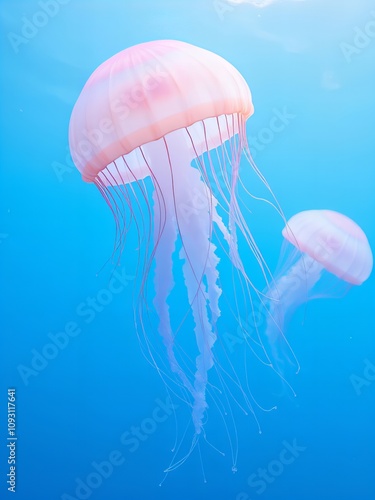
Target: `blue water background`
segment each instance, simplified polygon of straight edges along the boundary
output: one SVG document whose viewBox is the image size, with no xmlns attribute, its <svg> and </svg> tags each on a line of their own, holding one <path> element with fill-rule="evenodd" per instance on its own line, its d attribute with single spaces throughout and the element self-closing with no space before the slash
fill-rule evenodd
<svg viewBox="0 0 375 500">
<path fill-rule="evenodd" d="M 60 5 L 59 10 L 31 39 L 15 48 L 9 33 L 21 34 L 24 16 L 30 20 L 41 8 L 36 1 L 2 0 L 2 23 L 0 239 L 1 279 L 0 498 L 13 498 L 7 490 L 6 413 L 6 389 L 17 388 L 17 491 L 14 497 L 23 500 L 48 500 L 76 498 L 77 477 L 85 482 L 93 470 L 92 462 L 103 462 L 117 449 L 125 461 L 87 497 L 93 500 L 199 500 L 203 499 L 238 500 L 307 500 L 314 499 L 369 500 L 375 498 L 374 469 L 375 374 L 365 366 L 375 362 L 375 282 L 373 277 L 342 299 L 310 302 L 305 318 L 299 310 L 286 332 L 301 365 L 301 371 L 291 382 L 298 395 L 296 399 L 274 397 L 279 409 L 273 413 L 256 412 L 263 432 L 260 436 L 253 417 L 245 417 L 236 409 L 239 440 L 238 473 L 232 474 L 228 442 L 221 438 L 222 424 L 210 420 L 210 442 L 219 441 L 228 456 L 222 457 L 207 446 L 200 447 L 207 483 L 203 482 L 199 455 L 195 453 L 159 487 L 175 438 L 174 416 L 161 423 L 133 453 L 120 441 L 122 434 L 151 416 L 159 400 L 168 398 L 163 383 L 141 354 L 133 322 L 131 281 L 89 324 L 76 312 L 80 304 L 108 286 L 111 267 L 96 275 L 111 253 L 114 235 L 113 218 L 95 187 L 84 183 L 69 162 L 67 129 L 72 108 L 88 76 L 102 61 L 128 46 L 156 39 L 179 39 L 216 52 L 236 66 L 248 82 L 253 94 L 255 113 L 248 123 L 248 138 L 253 141 L 278 111 L 292 115 L 281 131 L 255 152 L 255 161 L 271 185 L 287 217 L 306 209 L 326 208 L 339 211 L 357 221 L 375 246 L 375 135 L 374 130 L 375 36 L 370 37 L 348 57 L 344 43 L 353 45 L 357 27 L 364 29 L 374 17 L 375 1 L 287 1 L 264 8 L 200 0 L 149 1 L 75 0 Z M 256 215 L 248 218 L 255 237 L 272 270 L 277 265 L 281 243 L 282 220 L 268 207 L 257 206 Z M 68 322 L 76 322 L 81 331 L 46 367 L 23 381 L 19 365 L 30 366 L 34 349 L 40 351 L 49 341 L 48 334 L 62 331 Z M 279 458 L 286 444 L 294 441 L 304 450 L 278 475 L 272 476 L 263 493 L 247 483 L 250 476 Z M 134 274 L 136 251 L 123 254 L 122 268 L 129 277 Z M 261 378 L 251 382 L 257 395 L 270 399 L 270 388 Z M 353 386 L 354 375 L 362 378 L 360 389 Z M 67 167 L 59 177 L 56 173 L 56 163 Z M 232 361 L 240 367 L 243 359 L 235 353 Z M 177 421 L 185 413 L 181 405 L 176 411 Z"/>
</svg>

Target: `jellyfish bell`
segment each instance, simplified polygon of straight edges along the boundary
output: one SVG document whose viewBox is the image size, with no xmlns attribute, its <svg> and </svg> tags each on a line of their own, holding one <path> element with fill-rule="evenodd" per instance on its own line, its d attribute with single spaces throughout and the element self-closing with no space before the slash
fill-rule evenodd
<svg viewBox="0 0 375 500">
<path fill-rule="evenodd" d="M 242 75 L 228 62 L 216 54 L 183 42 L 165 40 L 145 43 L 129 48 L 112 57 L 96 69 L 85 85 L 73 109 L 69 130 L 69 140 L 72 157 L 84 181 L 96 185 L 115 217 L 117 232 L 115 248 L 121 255 L 125 247 L 128 211 L 134 220 L 139 239 L 141 280 L 137 309 L 138 313 L 137 326 L 142 332 L 146 352 L 161 374 L 165 375 L 165 367 L 151 343 L 145 323 L 149 308 L 147 297 L 149 277 L 152 270 L 155 295 L 152 301 L 158 317 L 158 330 L 166 351 L 170 369 L 189 398 L 194 432 L 193 449 L 202 430 L 208 404 L 206 399 L 209 388 L 208 373 L 217 362 L 214 357 L 213 348 L 218 338 L 216 324 L 221 315 L 219 300 L 223 292 L 220 286 L 218 246 L 225 248 L 224 254 L 242 283 L 243 301 L 254 287 L 246 271 L 238 249 L 238 235 L 245 241 L 261 267 L 266 266 L 243 216 L 236 194 L 241 158 L 245 156 L 261 180 L 265 182 L 251 159 L 246 140 L 246 121 L 254 110 L 250 90 Z M 173 257 L 178 248 L 182 266 L 182 278 L 186 287 L 189 307 L 198 352 L 194 361 L 187 367 L 189 361 L 179 347 L 177 335 L 185 321 L 183 317 L 178 328 L 168 300 L 177 280 Z"/>
<path fill-rule="evenodd" d="M 138 179 L 151 174 L 140 157 L 136 154 L 126 157 L 131 153 L 178 130 L 183 131 L 190 127 L 191 140 L 188 133 L 183 134 L 187 148 L 192 156 L 217 147 L 238 131 L 238 123 L 242 124 L 254 112 L 250 91 L 244 79 L 232 65 L 216 54 L 183 42 L 167 40 L 140 44 L 129 48 L 113 56 L 97 68 L 86 83 L 73 109 L 69 130 L 69 140 L 74 162 L 86 182 L 94 182 L 99 178 L 107 183 L 103 175 L 116 170 L 114 162 L 121 158 L 130 162 L 134 176 Z M 120 173 L 127 178 L 129 168 L 121 164 Z"/>
<path fill-rule="evenodd" d="M 373 258 L 370 246 L 366 236 L 362 229 L 352 220 L 346 216 L 337 212 L 329 210 L 311 210 L 301 212 L 290 219 L 282 232 L 284 238 L 300 252 L 304 255 L 304 261 L 305 273 L 315 281 L 318 282 L 324 272 L 328 273 L 351 285 L 360 285 L 367 280 L 371 273 L 373 265 Z"/>
</svg>

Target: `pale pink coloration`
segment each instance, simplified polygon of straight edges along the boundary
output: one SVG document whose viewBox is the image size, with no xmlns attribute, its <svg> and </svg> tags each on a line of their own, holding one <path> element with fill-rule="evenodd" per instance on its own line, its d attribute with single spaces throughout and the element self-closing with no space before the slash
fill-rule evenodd
<svg viewBox="0 0 375 500">
<path fill-rule="evenodd" d="M 289 220 L 282 233 L 285 239 L 318 262 L 328 271 L 351 284 L 360 285 L 369 277 L 373 264 L 373 259 L 371 250 L 366 236 L 362 229 L 353 221 L 344 215 L 334 211 L 326 210 L 311 210 L 298 213 Z"/>
<path fill-rule="evenodd" d="M 195 151 L 199 154 L 207 150 L 204 137 L 201 133 L 201 121 L 211 118 L 207 133 L 208 149 L 213 149 L 229 138 L 227 127 L 222 119 L 220 135 L 216 122 L 217 117 L 239 115 L 243 121 L 254 112 L 249 89 L 241 74 L 229 63 L 221 57 L 211 52 L 183 42 L 168 40 L 140 44 L 118 53 L 99 66 L 86 83 L 72 112 L 69 131 L 69 141 L 73 160 L 86 182 L 94 182 L 97 175 L 104 169 L 111 171 L 111 163 L 124 156 L 137 180 L 149 175 L 146 165 L 136 153 L 126 156 L 141 146 L 164 137 L 171 132 L 197 124 L 193 131 Z M 119 169 L 125 180 L 131 181 L 128 170 L 121 165 Z"/>
<path fill-rule="evenodd" d="M 184 391 L 190 395 L 195 436 L 192 450 L 202 429 L 207 403 L 208 372 L 214 363 L 212 348 L 217 338 L 216 322 L 220 315 L 219 299 L 222 292 L 219 286 L 218 259 L 213 238 L 221 238 L 220 244 L 228 255 L 235 271 L 243 282 L 241 288 L 246 301 L 252 284 L 246 273 L 238 252 L 236 230 L 240 232 L 262 267 L 263 260 L 241 213 L 236 196 L 239 166 L 243 152 L 262 182 L 266 182 L 253 164 L 247 145 L 245 121 L 254 112 L 250 91 L 241 74 L 228 62 L 212 52 L 182 42 L 166 40 L 146 43 L 124 50 L 101 65 L 91 76 L 81 92 L 71 117 L 69 135 L 71 155 L 85 182 L 94 182 L 115 216 L 117 231 L 117 250 L 122 253 L 128 226 L 126 216 L 141 212 L 142 216 L 136 224 L 139 234 L 140 261 L 143 268 L 139 307 L 140 324 L 149 356 L 163 375 L 143 324 L 149 308 L 144 293 L 150 268 L 154 265 L 155 300 L 154 304 L 159 320 L 158 329 L 166 348 L 170 367 L 181 383 Z M 176 332 L 172 325 L 174 318 L 167 300 L 174 286 L 173 257 L 177 241 L 181 249 L 182 268 L 199 353 L 190 372 L 185 367 L 188 360 L 177 360 Z M 153 182 L 153 192 L 149 193 L 149 182 Z M 219 203 L 222 211 L 220 216 L 217 210 Z M 153 245 L 149 244 L 153 231 Z"/>
<path fill-rule="evenodd" d="M 282 233 L 289 247 L 288 257 L 284 262 L 280 273 L 275 277 L 274 282 L 265 293 L 268 298 L 268 315 L 266 325 L 266 335 L 271 346 L 273 357 L 280 373 L 284 373 L 283 367 L 287 355 L 280 356 L 286 345 L 296 362 L 293 351 L 289 347 L 283 331 L 286 323 L 297 307 L 311 299 L 337 296 L 337 290 L 341 294 L 347 291 L 350 285 L 361 285 L 371 274 L 373 263 L 372 252 L 366 236 L 360 227 L 353 221 L 344 215 L 334 211 L 326 210 L 311 210 L 298 213 L 288 221 Z M 282 258 L 286 257 L 284 251 Z"/>
</svg>

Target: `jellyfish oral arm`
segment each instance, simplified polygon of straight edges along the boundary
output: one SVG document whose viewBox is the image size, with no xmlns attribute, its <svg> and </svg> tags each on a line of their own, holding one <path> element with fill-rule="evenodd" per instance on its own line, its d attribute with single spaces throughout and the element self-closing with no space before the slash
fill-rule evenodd
<svg viewBox="0 0 375 500">
<path fill-rule="evenodd" d="M 269 290 L 268 297 L 277 301 L 291 306 L 294 304 L 297 306 L 306 300 L 307 294 L 319 280 L 324 269 L 323 265 L 306 254 L 302 254 L 295 264 L 282 276 L 276 279 L 276 284 Z"/>
<path fill-rule="evenodd" d="M 218 276 L 217 265 L 220 259 L 215 255 L 216 246 L 211 242 L 213 220 L 218 218 L 215 206 L 215 201 L 196 168 L 192 167 L 190 158 L 184 158 L 180 150 L 166 144 L 166 149 L 158 151 L 158 157 L 166 160 L 162 162 L 154 162 L 152 174 L 155 189 L 154 198 L 154 235 L 156 247 L 155 256 L 155 287 L 156 295 L 154 302 L 160 319 L 159 330 L 166 347 L 171 368 L 178 376 L 183 385 L 191 394 L 193 401 L 192 418 L 196 434 L 201 433 L 206 407 L 206 391 L 208 380 L 208 372 L 214 363 L 212 349 L 216 340 L 215 325 L 220 315 L 219 300 L 221 290 L 218 285 Z M 167 299 L 173 287 L 172 260 L 177 234 L 181 243 L 180 258 L 184 261 L 182 270 L 190 308 L 194 323 L 194 329 L 198 352 L 195 363 L 195 371 L 192 382 L 176 360 L 176 335 L 172 330 Z M 166 150 L 169 156 L 165 159 Z"/>
<path fill-rule="evenodd" d="M 167 351 L 168 360 L 172 371 L 177 374 L 186 389 L 192 394 L 193 388 L 188 378 L 177 362 L 174 349 L 174 337 L 172 329 L 169 307 L 167 300 L 169 295 L 173 288 L 174 284 L 172 258 L 175 249 L 175 245 L 177 237 L 177 227 L 173 215 L 173 210 L 169 201 L 161 197 L 161 193 L 155 190 L 153 195 L 154 201 L 154 230 L 155 252 L 154 258 L 155 262 L 155 292 L 154 305 L 159 317 L 159 325 L 158 329 Z"/>
<path fill-rule="evenodd" d="M 185 260 L 183 267 L 184 278 L 188 293 L 188 297 L 195 325 L 195 335 L 199 353 L 196 359 L 196 370 L 194 380 L 193 422 L 197 435 L 201 432 L 204 414 L 207 407 L 206 396 L 209 369 L 214 365 L 212 349 L 217 337 L 214 329 L 216 321 L 220 314 L 218 302 L 221 292 L 217 282 L 218 277 L 217 264 L 219 260 L 215 254 L 215 247 L 210 240 L 212 231 L 212 210 L 214 210 L 213 201 L 200 177 L 200 172 L 189 165 L 186 169 L 185 179 L 177 189 L 178 202 L 176 206 L 177 222 L 181 238 L 182 246 L 180 257 Z M 186 212 L 186 208 L 192 205 L 192 193 L 199 193 L 201 199 L 207 202 L 199 208 Z M 213 321 L 209 320 L 208 311 Z M 203 281 L 204 276 L 206 280 L 206 286 Z"/>
<path fill-rule="evenodd" d="M 282 343 L 289 346 L 283 332 L 285 323 L 298 306 L 307 301 L 310 292 L 321 277 L 324 267 L 318 262 L 306 254 L 302 254 L 295 264 L 289 268 L 285 274 L 276 279 L 275 283 L 266 293 L 267 316 L 265 333 L 272 352 L 272 356 L 278 368 L 281 361 L 280 356 L 280 350 L 278 347 Z"/>
</svg>

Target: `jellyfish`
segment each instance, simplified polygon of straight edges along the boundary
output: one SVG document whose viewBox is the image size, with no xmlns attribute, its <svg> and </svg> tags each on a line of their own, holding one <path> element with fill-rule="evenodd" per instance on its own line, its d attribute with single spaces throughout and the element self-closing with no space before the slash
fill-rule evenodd
<svg viewBox="0 0 375 500">
<path fill-rule="evenodd" d="M 284 327 L 297 307 L 311 299 L 343 296 L 352 285 L 361 285 L 371 274 L 373 263 L 372 252 L 365 233 L 355 222 L 343 214 L 329 210 L 307 210 L 294 215 L 287 223 L 282 232 L 284 239 L 280 269 L 270 287 L 266 290 L 268 311 L 266 323 L 266 336 L 273 352 L 274 363 L 283 376 L 283 366 L 286 360 L 285 353 L 292 353 L 289 360 L 298 364 L 284 334 Z"/>
<path fill-rule="evenodd" d="M 157 315 L 157 330 L 165 350 L 169 368 L 190 398 L 192 420 L 196 439 L 202 433 L 207 407 L 208 374 L 215 362 L 213 349 L 218 337 L 217 323 L 221 315 L 220 299 L 223 293 L 220 283 L 218 247 L 242 283 L 243 296 L 256 289 L 246 271 L 239 248 L 246 245 L 262 272 L 267 273 L 266 264 L 245 219 L 237 194 L 240 161 L 244 157 L 262 183 L 269 189 L 268 184 L 252 160 L 246 138 L 246 121 L 254 112 L 250 89 L 241 74 L 225 59 L 209 51 L 180 41 L 164 40 L 139 44 L 116 54 L 98 67 L 87 81 L 72 111 L 69 129 L 69 141 L 72 158 L 84 181 L 95 185 L 112 212 L 116 223 L 116 238 L 114 253 L 122 254 L 127 251 L 126 241 L 130 226 L 134 223 L 138 236 L 140 286 L 135 321 L 143 335 L 143 344 L 147 354 L 161 375 L 165 377 L 165 368 L 159 365 L 159 355 L 152 346 L 145 324 L 151 305 L 147 299 L 151 282 L 154 288 L 153 306 Z M 176 326 L 175 311 L 168 300 L 178 280 L 182 280 L 186 287 L 189 310 L 197 351 L 193 367 L 187 368 L 187 358 L 178 346 L 176 340 L 184 320 Z M 176 252 L 181 262 L 180 269 L 176 264 Z"/>
</svg>

